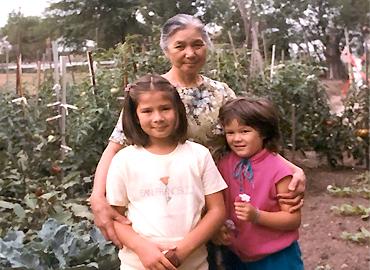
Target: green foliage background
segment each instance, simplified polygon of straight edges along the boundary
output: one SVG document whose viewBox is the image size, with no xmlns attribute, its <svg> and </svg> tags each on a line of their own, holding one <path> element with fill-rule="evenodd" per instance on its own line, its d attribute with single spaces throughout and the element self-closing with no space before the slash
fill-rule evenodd
<svg viewBox="0 0 370 270">
<path fill-rule="evenodd" d="M 92 88 L 88 81 L 67 87 L 67 102 L 78 107 L 78 110 L 68 110 L 66 139 L 67 145 L 72 148 L 63 161 L 60 157 L 60 138 L 57 121 L 46 122 L 47 118 L 57 115 L 57 108 L 47 105 L 56 101 L 53 86 L 50 82 L 46 82 L 39 91 L 37 96 L 26 96 L 27 104 L 14 100 L 17 96 L 0 91 L 0 229 L 0 265 L 4 270 L 13 267 L 24 269 L 113 269 L 117 263 L 114 247 L 104 242 L 92 226 L 92 217 L 88 207 L 87 198 L 92 186 L 92 177 L 97 163 L 120 113 L 120 103 L 117 99 L 122 93 L 124 86 L 139 76 L 151 72 L 162 73 L 168 70 L 169 64 L 157 46 L 141 36 L 132 36 L 114 49 L 98 51 L 93 57 L 98 61 L 113 59 L 115 63 L 114 67 L 106 70 L 98 65 L 96 88 Z M 367 141 L 354 135 L 356 129 L 363 127 L 364 119 L 361 115 L 364 111 L 366 97 L 360 96 L 367 92 L 351 90 L 343 115 L 332 115 L 329 110 L 327 97 L 319 82 L 322 71 L 320 66 L 294 61 L 287 61 L 276 66 L 272 80 L 269 79 L 270 70 L 266 68 L 263 76 L 252 79 L 247 76 L 248 62 L 248 51 L 241 49 L 233 51 L 228 43 L 216 46 L 210 53 L 206 67 L 203 71 L 205 75 L 225 82 L 240 95 L 269 96 L 276 104 L 280 111 L 284 148 L 291 148 L 292 126 L 291 118 L 293 103 L 296 108 L 296 150 L 315 150 L 326 156 L 332 165 L 341 164 L 342 152 L 352 154 L 362 162 Z M 52 235 L 53 241 L 46 240 L 45 235 Z"/>
</svg>

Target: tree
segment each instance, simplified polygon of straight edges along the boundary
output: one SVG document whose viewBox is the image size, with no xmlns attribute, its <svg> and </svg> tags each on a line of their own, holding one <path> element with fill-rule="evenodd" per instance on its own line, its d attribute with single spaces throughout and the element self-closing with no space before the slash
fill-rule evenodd
<svg viewBox="0 0 370 270">
<path fill-rule="evenodd" d="M 370 17 L 368 0 L 310 0 L 292 1 L 286 0 L 282 1 L 270 0 L 261 0 L 256 2 L 259 7 L 259 19 L 264 28 L 268 48 L 275 44 L 278 49 L 288 52 L 289 47 L 289 43 L 304 44 L 304 48 L 318 40 L 330 51 L 326 51 L 327 59 L 334 70 L 333 78 L 340 78 L 343 73 L 343 66 L 340 60 L 340 43 L 344 41 L 343 34 L 343 29 L 346 28 L 352 33 L 358 32 L 364 25 L 368 25 Z M 313 44 L 313 49 L 317 51 L 317 57 L 323 57 L 318 48 Z"/>
<path fill-rule="evenodd" d="M 196 5 L 196 1 L 190 0 L 175 0 L 171 1 L 153 0 L 141 0 L 140 5 L 139 12 L 143 17 L 147 25 L 154 26 L 159 28 L 171 17 L 177 14 L 182 13 L 193 15 L 197 13 L 199 9 Z"/>
<path fill-rule="evenodd" d="M 235 43 L 240 44 L 244 43 L 246 36 L 245 26 L 245 22 L 239 12 L 238 7 L 236 1 L 214 0 L 200 0 L 196 3 L 201 9 L 203 13 L 201 17 L 205 23 L 213 23 L 221 27 L 222 27 L 222 33 L 217 38 L 217 42 L 230 42 L 229 38 L 227 33 L 230 32 Z"/>
<path fill-rule="evenodd" d="M 51 4 L 47 11 L 48 17 L 53 20 L 57 28 L 59 35 L 63 37 L 67 45 L 76 49 L 80 49 L 84 46 L 86 39 L 97 41 L 98 47 L 107 48 L 113 47 L 116 44 L 123 41 L 126 35 L 132 33 L 144 33 L 144 27 L 136 18 L 136 12 L 138 8 L 138 1 L 130 0 L 93 0 L 89 1 L 81 0 L 61 0 Z"/>
<path fill-rule="evenodd" d="M 13 62 L 17 56 L 20 52 L 22 55 L 22 59 L 26 61 L 31 61 L 40 59 L 42 54 L 45 50 L 46 45 L 45 42 L 46 38 L 50 36 L 51 33 L 46 25 L 43 20 L 37 17 L 29 16 L 25 17 L 21 12 L 13 12 L 9 14 L 7 23 L 1 30 L 1 36 L 8 36 L 8 41 L 13 45 L 13 49 L 10 53 L 10 58 Z"/>
</svg>

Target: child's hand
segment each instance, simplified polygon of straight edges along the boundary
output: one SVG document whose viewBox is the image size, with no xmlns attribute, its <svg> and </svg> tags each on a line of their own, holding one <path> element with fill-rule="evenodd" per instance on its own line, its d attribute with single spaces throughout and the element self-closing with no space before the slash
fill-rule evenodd
<svg viewBox="0 0 370 270">
<path fill-rule="evenodd" d="M 166 257 L 164 251 L 173 250 L 177 247 L 170 247 L 158 244 L 153 243 L 147 240 L 143 240 L 140 244 L 135 250 L 135 252 L 138 256 L 145 269 L 152 270 L 162 269 L 169 270 L 176 270 L 176 268 Z"/>
<path fill-rule="evenodd" d="M 211 240 L 214 244 L 219 245 L 227 245 L 231 244 L 231 234 L 230 229 L 229 229 L 224 225 L 223 225 L 218 232 L 216 232 L 214 236 L 213 236 Z"/>
<path fill-rule="evenodd" d="M 257 220 L 258 214 L 258 210 L 248 202 L 234 202 L 235 212 L 236 215 L 239 220 L 245 221 L 254 222 Z"/>
</svg>

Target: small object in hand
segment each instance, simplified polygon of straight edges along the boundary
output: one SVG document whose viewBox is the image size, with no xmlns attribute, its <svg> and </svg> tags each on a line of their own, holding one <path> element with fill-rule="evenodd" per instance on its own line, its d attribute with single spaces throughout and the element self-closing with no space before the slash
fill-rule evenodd
<svg viewBox="0 0 370 270">
<path fill-rule="evenodd" d="M 227 219 L 225 222 L 225 226 L 230 230 L 234 231 L 236 228 L 235 224 L 231 219 Z"/>
<path fill-rule="evenodd" d="M 181 263 L 174 250 L 169 250 L 164 252 L 165 257 L 171 262 L 171 264 L 177 268 L 181 265 Z"/>
<path fill-rule="evenodd" d="M 237 197 L 236 195 L 235 202 L 249 202 L 250 200 L 250 196 L 244 193 L 243 194 L 239 194 Z"/>
</svg>

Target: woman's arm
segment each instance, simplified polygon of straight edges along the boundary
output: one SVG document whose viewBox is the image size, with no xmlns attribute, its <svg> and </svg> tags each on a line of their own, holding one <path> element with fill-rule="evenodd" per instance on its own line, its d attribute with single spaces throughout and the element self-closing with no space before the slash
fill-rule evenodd
<svg viewBox="0 0 370 270">
<path fill-rule="evenodd" d="M 293 212 L 300 209 L 303 205 L 303 200 L 305 188 L 306 181 L 306 177 L 303 170 L 299 167 L 295 165 L 281 156 L 279 155 L 284 162 L 292 169 L 293 173 L 293 177 L 288 186 L 288 190 L 285 192 L 279 192 L 277 196 L 278 196 L 280 203 L 286 204 L 290 205 L 290 212 Z"/>
<path fill-rule="evenodd" d="M 119 240 L 123 245 L 131 250 L 136 254 L 137 254 L 140 260 L 146 269 L 153 270 L 157 269 L 176 270 L 176 269 L 171 263 L 164 255 L 163 251 L 168 250 L 175 249 L 175 247 L 169 247 L 156 244 L 142 237 L 134 231 L 130 225 L 119 223 L 121 222 L 114 221 L 114 228 Z M 124 207 L 114 207 L 119 213 L 123 214 L 125 209 Z"/>
<path fill-rule="evenodd" d="M 280 207 L 281 211 L 275 212 L 269 212 L 256 209 L 256 208 L 249 203 L 241 202 L 235 202 L 235 212 L 238 219 L 251 222 L 274 229 L 284 231 L 290 231 L 296 229 L 300 226 L 301 220 L 301 214 L 299 210 L 292 213 L 290 211 L 290 205 L 280 203 Z M 289 176 L 284 178 L 277 183 L 277 192 L 287 192 L 289 184 L 291 181 L 291 177 Z"/>
<path fill-rule="evenodd" d="M 105 196 L 106 186 L 106 180 L 109 167 L 112 160 L 114 156 L 122 147 L 120 144 L 110 141 L 107 146 L 103 153 L 99 162 L 95 173 L 93 189 L 92 193 L 90 197 L 91 208 L 94 216 L 94 222 L 101 231 L 105 238 L 112 241 L 115 245 L 121 248 L 121 244 L 115 232 L 113 225 L 113 220 L 124 223 L 128 223 L 128 220 L 109 205 L 107 201 Z"/>
<path fill-rule="evenodd" d="M 207 242 L 220 227 L 223 223 L 225 219 L 226 214 L 222 191 L 208 195 L 206 195 L 205 198 L 207 212 L 206 213 L 195 228 L 187 234 L 185 238 L 177 244 L 176 253 L 177 257 L 179 258 L 180 262 L 190 255 L 193 251 L 203 244 Z"/>
</svg>

